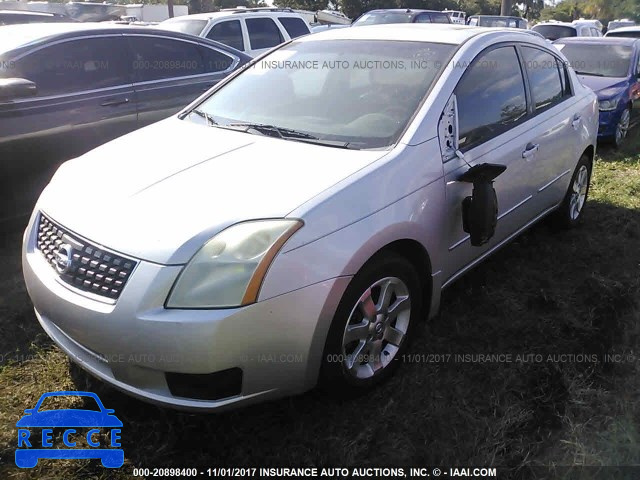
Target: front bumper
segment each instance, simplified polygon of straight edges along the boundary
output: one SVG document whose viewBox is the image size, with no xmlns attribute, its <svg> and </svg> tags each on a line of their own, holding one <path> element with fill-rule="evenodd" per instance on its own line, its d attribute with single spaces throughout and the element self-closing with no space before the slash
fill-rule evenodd
<svg viewBox="0 0 640 480">
<path fill-rule="evenodd" d="M 599 122 L 598 139 L 604 139 L 613 137 L 615 134 L 616 127 L 619 121 L 622 112 L 617 110 L 612 111 L 600 111 L 599 116 Z"/>
<path fill-rule="evenodd" d="M 27 229 L 23 251 L 23 269 L 27 288 L 42 327 L 61 349 L 83 368 L 104 381 L 138 398 L 162 405 L 188 410 L 214 410 L 302 392 L 314 386 L 316 382 L 326 335 L 338 302 L 351 277 L 345 277 L 327 280 L 249 306 L 232 309 L 202 310 L 170 310 L 163 307 L 168 293 L 180 271 L 181 266 L 165 266 L 142 261 L 136 267 L 117 302 L 109 304 L 84 296 L 57 280 L 57 274 L 34 245 L 34 220 Z M 235 368 L 243 370 L 241 392 L 235 396 L 213 400 L 203 400 L 172 395 L 164 373 L 206 374 Z"/>
</svg>

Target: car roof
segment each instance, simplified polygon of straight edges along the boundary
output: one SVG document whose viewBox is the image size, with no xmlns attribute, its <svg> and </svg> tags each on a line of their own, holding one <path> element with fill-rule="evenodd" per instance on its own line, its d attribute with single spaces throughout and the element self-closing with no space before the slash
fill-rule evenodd
<svg viewBox="0 0 640 480">
<path fill-rule="evenodd" d="M 415 41 L 459 45 L 476 36 L 484 34 L 510 34 L 521 35 L 528 40 L 539 38 L 518 29 L 513 29 L 486 27 L 481 27 L 453 24 L 411 24 L 396 24 L 368 25 L 356 28 L 331 29 L 308 36 L 299 37 L 295 41 L 316 41 L 322 39 L 345 39 Z"/>
<path fill-rule="evenodd" d="M 246 55 L 230 47 L 208 39 L 164 29 L 145 26 L 83 22 L 74 23 L 37 23 L 0 26 L 0 54 L 19 49 L 57 37 L 63 38 L 72 37 L 76 34 L 88 33 L 93 34 L 132 33 L 155 34 L 188 40 L 211 45 L 226 50 L 232 51 L 242 59 Z"/>
<path fill-rule="evenodd" d="M 568 44 L 573 43 L 595 44 L 612 45 L 623 45 L 632 46 L 640 41 L 640 38 L 616 37 L 569 37 L 556 40 L 554 43 L 564 43 Z"/>
<path fill-rule="evenodd" d="M 160 23 L 172 23 L 187 20 L 208 20 L 226 17 L 236 17 L 244 15 L 259 16 L 257 15 L 276 16 L 291 16 L 302 17 L 299 13 L 287 8 L 277 9 L 270 9 L 266 8 L 262 11 L 260 8 L 254 9 L 248 8 L 246 9 L 235 9 L 204 13 L 184 15 L 165 20 Z"/>
</svg>

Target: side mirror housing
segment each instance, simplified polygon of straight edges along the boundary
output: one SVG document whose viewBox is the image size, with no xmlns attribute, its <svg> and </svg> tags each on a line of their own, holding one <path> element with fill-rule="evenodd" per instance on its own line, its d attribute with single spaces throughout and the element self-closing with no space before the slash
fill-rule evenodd
<svg viewBox="0 0 640 480">
<path fill-rule="evenodd" d="M 37 93 L 37 88 L 35 83 L 29 80 L 22 78 L 7 78 L 5 79 L 0 79 L 0 101 L 5 101 L 21 98 L 34 97 Z"/>
</svg>

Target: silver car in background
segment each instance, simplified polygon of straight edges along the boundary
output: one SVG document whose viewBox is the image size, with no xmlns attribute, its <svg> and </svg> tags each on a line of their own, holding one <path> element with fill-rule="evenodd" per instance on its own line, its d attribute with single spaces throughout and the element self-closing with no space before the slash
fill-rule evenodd
<svg viewBox="0 0 640 480">
<path fill-rule="evenodd" d="M 162 405 L 191 410 L 216 410 L 302 392 L 319 384 L 341 396 L 360 392 L 386 379 L 401 362 L 416 323 L 437 313 L 443 288 L 547 214 L 564 228 L 579 223 L 587 197 L 598 128 L 598 106 L 595 94 L 581 84 L 561 53 L 536 36 L 521 32 L 459 26 L 385 25 L 332 30 L 296 39 L 227 78 L 210 93 L 175 116 L 115 140 L 63 165 L 40 197 L 24 235 L 23 266 L 27 287 L 43 329 L 75 362 L 100 379 L 136 397 Z M 101 176 L 110 171 L 109 195 L 78 203 L 78 181 Z"/>
</svg>

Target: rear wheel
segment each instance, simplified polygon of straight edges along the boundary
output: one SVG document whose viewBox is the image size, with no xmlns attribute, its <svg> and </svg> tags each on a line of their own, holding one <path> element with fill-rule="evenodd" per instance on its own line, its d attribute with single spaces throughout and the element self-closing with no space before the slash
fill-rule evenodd
<svg viewBox="0 0 640 480">
<path fill-rule="evenodd" d="M 338 394 L 357 394 L 381 382 L 389 376 L 399 363 L 422 309 L 420 281 L 417 271 L 406 259 L 394 253 L 388 253 L 371 261 L 353 278 L 337 308 L 326 342 L 321 373 L 321 384 L 325 389 Z"/>
</svg>

